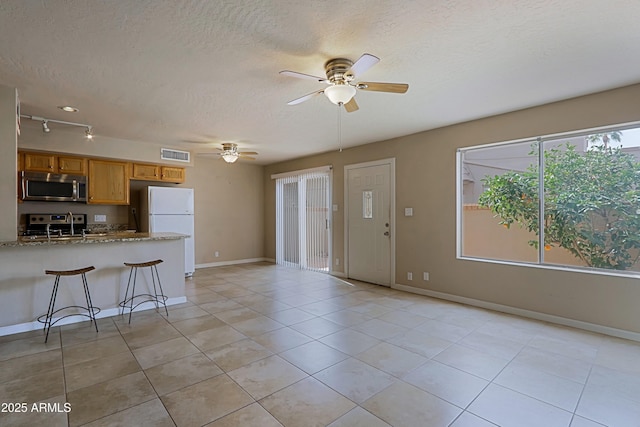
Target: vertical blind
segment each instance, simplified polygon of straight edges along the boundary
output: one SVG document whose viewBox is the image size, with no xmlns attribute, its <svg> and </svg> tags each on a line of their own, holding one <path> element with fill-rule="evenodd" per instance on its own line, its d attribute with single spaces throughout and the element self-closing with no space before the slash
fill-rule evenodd
<svg viewBox="0 0 640 427">
<path fill-rule="evenodd" d="M 329 216 L 330 208 L 330 168 L 322 168 L 288 174 L 276 178 L 276 262 L 281 265 L 293 266 L 304 269 L 329 272 L 330 248 Z"/>
</svg>

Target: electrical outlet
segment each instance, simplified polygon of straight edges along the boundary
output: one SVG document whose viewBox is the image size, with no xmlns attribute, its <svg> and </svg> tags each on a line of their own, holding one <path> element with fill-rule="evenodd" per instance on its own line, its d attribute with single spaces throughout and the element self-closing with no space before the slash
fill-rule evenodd
<svg viewBox="0 0 640 427">
<path fill-rule="evenodd" d="M 220 253 L 219 255 L 219 251 L 215 251 L 214 254 L 215 257 L 219 257 Z"/>
<path fill-rule="evenodd" d="M 136 215 L 136 208 L 131 207 L 133 208 L 131 208 L 131 213 L 132 215 Z"/>
<path fill-rule="evenodd" d="M 412 272 L 408 272 L 407 275 L 407 280 L 412 280 Z"/>
<path fill-rule="evenodd" d="M 427 272 L 423 272 L 423 280 L 425 281 L 429 281 L 429 273 Z"/>
<path fill-rule="evenodd" d="M 94 222 L 106 222 L 107 215 L 94 215 Z"/>
</svg>

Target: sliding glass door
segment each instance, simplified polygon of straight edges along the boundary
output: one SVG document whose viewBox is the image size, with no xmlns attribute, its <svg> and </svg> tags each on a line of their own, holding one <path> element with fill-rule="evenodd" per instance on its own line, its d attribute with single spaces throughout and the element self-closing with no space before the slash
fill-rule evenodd
<svg viewBox="0 0 640 427">
<path fill-rule="evenodd" d="M 330 233 L 329 229 L 330 221 L 330 169 L 302 171 L 282 177 L 276 178 L 276 263 L 316 271 L 329 272 Z"/>
</svg>

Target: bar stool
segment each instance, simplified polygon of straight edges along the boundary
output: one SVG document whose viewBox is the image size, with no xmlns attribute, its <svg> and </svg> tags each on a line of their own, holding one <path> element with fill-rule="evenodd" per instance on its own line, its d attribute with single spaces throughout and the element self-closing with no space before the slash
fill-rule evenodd
<svg viewBox="0 0 640 427">
<path fill-rule="evenodd" d="M 95 325 L 96 332 L 98 332 L 96 314 L 100 312 L 100 308 L 93 306 L 86 277 L 86 273 L 95 269 L 94 265 L 84 268 L 73 270 L 45 270 L 45 274 L 50 275 L 56 275 L 47 313 L 37 318 L 39 322 L 44 323 L 44 329 L 46 332 L 45 343 L 47 342 L 50 329 L 52 325 L 67 317 L 79 315 L 89 317 L 91 322 Z M 73 276 L 81 275 L 87 307 L 74 305 L 64 307 L 54 310 L 61 276 Z M 74 313 L 63 316 L 53 321 L 53 316 L 59 312 L 71 308 L 76 308 L 85 310 L 89 313 Z"/>
<path fill-rule="evenodd" d="M 138 263 L 129 263 L 125 262 L 124 265 L 131 268 L 124 299 L 124 300 L 118 304 L 122 307 L 122 311 L 121 315 L 124 315 L 125 308 L 129 308 L 129 324 L 131 321 L 131 317 L 133 310 L 143 303 L 150 302 L 154 302 L 156 306 L 156 310 L 159 309 L 159 303 L 163 304 L 168 317 L 168 310 L 166 304 L 168 296 L 164 295 L 157 269 L 157 265 L 164 261 L 160 259 L 156 260 Z M 149 267 L 151 271 L 151 275 L 153 286 L 153 294 L 147 293 L 137 294 L 136 296 L 135 290 L 138 268 L 144 268 Z M 147 299 L 139 302 L 134 305 L 134 299 L 139 298 L 140 297 L 146 297 Z M 156 278 L 158 283 L 159 293 L 156 287 Z M 131 296 L 128 298 L 130 286 L 131 288 Z M 133 276 L 133 283 L 130 282 Z"/>
</svg>

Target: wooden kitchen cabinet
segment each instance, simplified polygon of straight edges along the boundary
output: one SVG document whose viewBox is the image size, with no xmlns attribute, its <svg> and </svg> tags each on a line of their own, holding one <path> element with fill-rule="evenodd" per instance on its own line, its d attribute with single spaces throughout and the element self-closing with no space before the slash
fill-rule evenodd
<svg viewBox="0 0 640 427">
<path fill-rule="evenodd" d="M 145 180 L 160 180 L 160 166 L 156 165 L 146 164 L 142 164 L 134 163 L 133 166 L 132 179 Z"/>
<path fill-rule="evenodd" d="M 185 179 L 185 168 L 165 166 L 150 164 L 144 164 L 134 163 L 133 166 L 132 176 L 131 178 L 135 180 L 158 181 L 177 183 L 183 183 Z"/>
<path fill-rule="evenodd" d="M 60 173 L 78 175 L 87 175 L 87 163 L 86 159 L 77 157 L 58 156 L 57 160 L 58 166 L 58 172 Z"/>
<path fill-rule="evenodd" d="M 36 153 L 26 152 L 24 154 L 23 165 L 25 171 L 48 172 L 53 173 L 57 173 L 57 159 L 55 155 L 48 154 L 44 153 Z"/>
<path fill-rule="evenodd" d="M 163 181 L 177 183 L 183 183 L 185 180 L 185 169 L 177 167 L 161 166 L 161 180 Z"/>
<path fill-rule="evenodd" d="M 22 160 L 18 165 L 18 170 L 39 172 L 60 173 L 78 175 L 87 175 L 87 163 L 86 159 L 80 157 L 68 156 L 62 155 L 62 156 L 46 153 L 23 152 L 19 158 Z"/>
<path fill-rule="evenodd" d="M 88 166 L 88 204 L 95 204 L 124 205 L 129 205 L 129 197 L 130 163 L 126 162 L 111 161 L 90 159 Z"/>
</svg>

